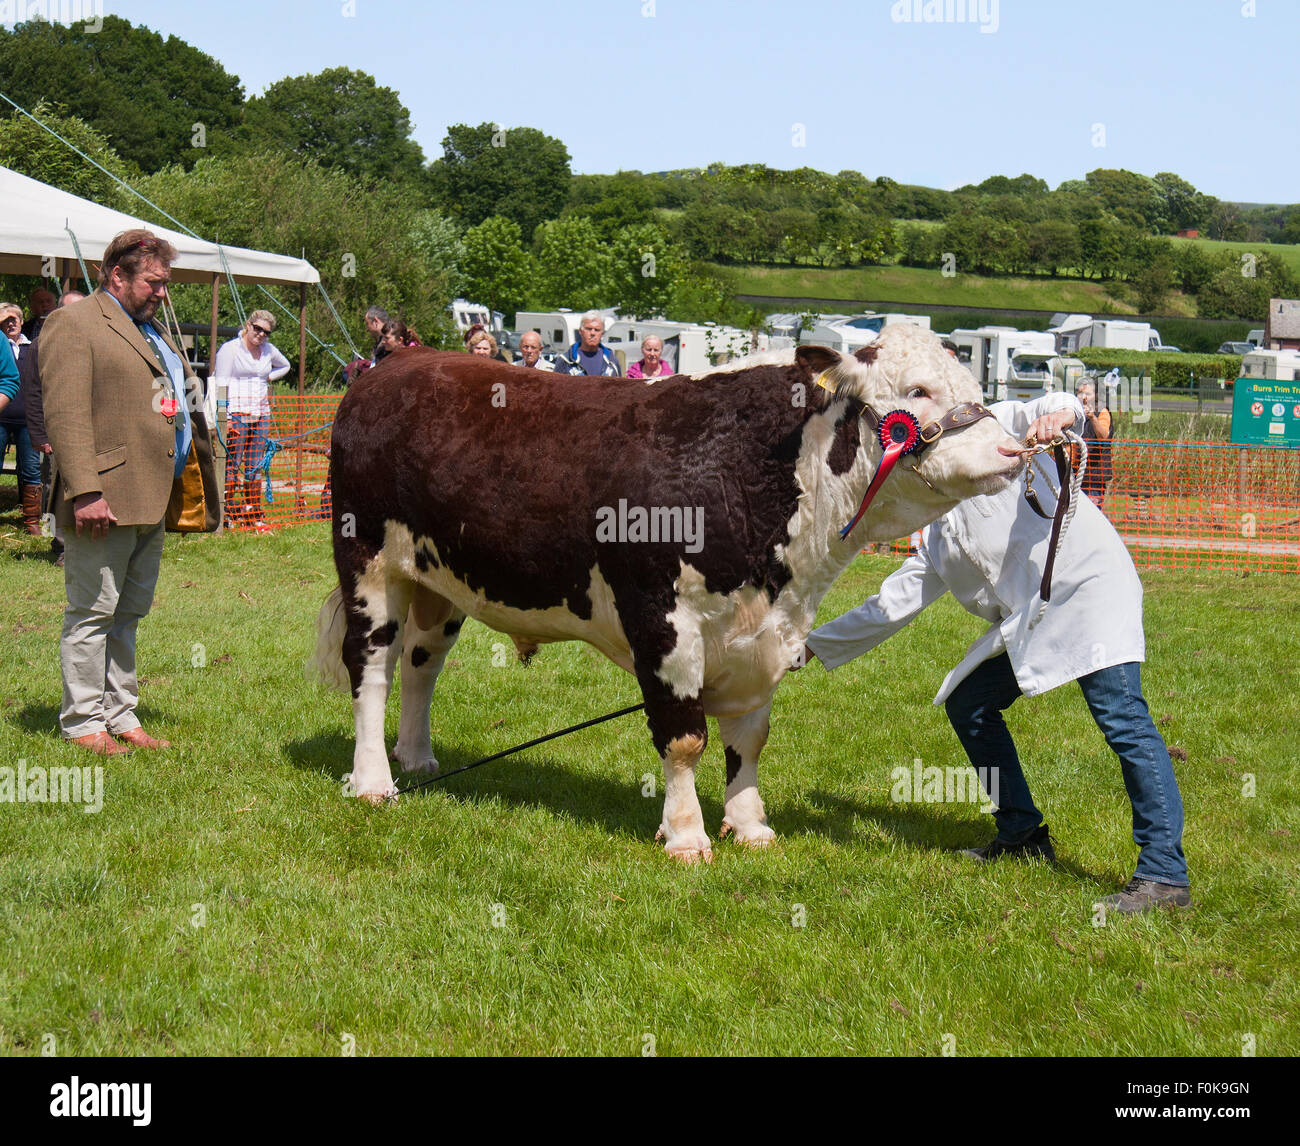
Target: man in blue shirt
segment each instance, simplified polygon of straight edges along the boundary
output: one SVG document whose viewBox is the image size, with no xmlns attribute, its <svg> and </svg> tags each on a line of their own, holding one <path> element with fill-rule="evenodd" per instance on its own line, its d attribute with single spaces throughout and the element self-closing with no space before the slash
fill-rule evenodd
<svg viewBox="0 0 1300 1146">
<path fill-rule="evenodd" d="M 580 327 L 580 339 L 571 346 L 567 354 L 556 358 L 555 373 L 560 374 L 616 377 L 621 374 L 616 356 L 612 350 L 602 342 L 604 331 L 604 319 L 600 312 L 592 310 L 584 314 Z"/>
</svg>

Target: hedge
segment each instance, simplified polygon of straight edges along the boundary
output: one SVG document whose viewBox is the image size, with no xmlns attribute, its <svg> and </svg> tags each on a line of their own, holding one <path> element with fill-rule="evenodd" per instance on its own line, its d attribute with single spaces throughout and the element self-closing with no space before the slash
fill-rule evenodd
<svg viewBox="0 0 1300 1146">
<path fill-rule="evenodd" d="M 1154 388 L 1185 389 L 1190 387 L 1189 378 L 1234 380 L 1240 376 L 1242 357 L 1234 355 L 1176 353 L 1094 347 L 1083 347 L 1074 354 L 1091 369 L 1105 372 L 1117 367 L 1122 374 L 1132 375 L 1138 368 L 1150 378 Z"/>
</svg>

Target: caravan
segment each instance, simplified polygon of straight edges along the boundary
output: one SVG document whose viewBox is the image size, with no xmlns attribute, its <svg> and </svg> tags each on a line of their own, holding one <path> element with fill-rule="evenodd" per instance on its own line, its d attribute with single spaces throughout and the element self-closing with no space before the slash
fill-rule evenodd
<svg viewBox="0 0 1300 1146">
<path fill-rule="evenodd" d="M 884 326 L 904 322 L 926 329 L 931 329 L 929 316 L 916 316 L 896 312 L 880 313 L 868 311 L 853 315 L 835 314 L 815 315 L 813 324 L 798 335 L 798 343 L 826 346 L 843 354 L 852 354 L 858 349 L 875 341 Z"/>
<path fill-rule="evenodd" d="M 957 358 L 983 387 L 985 400 L 990 402 L 1011 399 L 1025 401 L 1039 396 L 1048 391 L 1065 387 L 1083 373 L 1083 362 L 1058 355 L 1055 338 L 1051 332 L 1022 331 L 1006 326 L 985 326 L 975 329 L 955 329 L 947 337 L 957 346 Z"/>
</svg>

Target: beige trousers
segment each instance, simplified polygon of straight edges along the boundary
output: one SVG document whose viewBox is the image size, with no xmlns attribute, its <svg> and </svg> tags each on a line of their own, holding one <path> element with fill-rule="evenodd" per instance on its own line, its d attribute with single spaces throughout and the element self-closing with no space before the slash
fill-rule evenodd
<svg viewBox="0 0 1300 1146">
<path fill-rule="evenodd" d="M 113 526 L 103 540 L 93 540 L 70 529 L 65 535 L 65 584 L 67 600 L 60 650 L 63 685 L 63 699 L 60 723 L 64 737 L 74 738 L 105 730 L 115 735 L 137 728 L 138 683 L 135 664 L 137 624 L 150 611 L 160 567 L 165 530 L 161 523 L 154 526 Z"/>
</svg>

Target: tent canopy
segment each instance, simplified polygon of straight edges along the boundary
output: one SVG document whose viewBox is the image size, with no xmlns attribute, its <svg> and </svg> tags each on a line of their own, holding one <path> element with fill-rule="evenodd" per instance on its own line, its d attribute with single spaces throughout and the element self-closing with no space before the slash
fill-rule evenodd
<svg viewBox="0 0 1300 1146">
<path fill-rule="evenodd" d="M 40 182 L 0 166 L 0 202 L 5 206 L 0 215 L 0 274 L 44 274 L 50 257 L 65 261 L 66 273 L 74 273 L 77 255 L 73 234 L 91 274 L 113 236 L 127 229 L 145 227 L 174 245 L 180 254 L 172 266 L 172 282 L 211 282 L 213 274 L 225 274 L 227 267 L 238 283 L 310 284 L 320 282 L 319 272 L 306 260 L 207 242 L 111 209 Z"/>
</svg>

